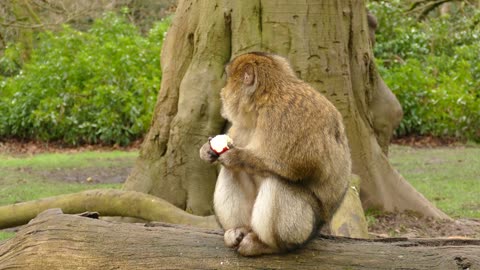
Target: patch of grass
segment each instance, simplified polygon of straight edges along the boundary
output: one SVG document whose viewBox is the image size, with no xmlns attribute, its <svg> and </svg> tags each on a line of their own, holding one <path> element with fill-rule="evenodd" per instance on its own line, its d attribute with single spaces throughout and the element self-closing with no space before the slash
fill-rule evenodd
<svg viewBox="0 0 480 270">
<path fill-rule="evenodd" d="M 30 156 L 11 156 L 0 154 L 0 168 L 25 168 L 25 167 L 46 169 L 51 168 L 78 168 L 94 166 L 101 166 L 105 167 L 114 164 L 118 164 L 121 159 L 125 158 L 126 162 L 130 162 L 132 158 L 135 158 L 138 154 L 137 152 L 117 151 L 104 152 L 88 151 L 87 152 L 71 153 L 47 153 Z"/>
<path fill-rule="evenodd" d="M 439 208 L 452 217 L 456 218 L 461 217 L 476 218 L 480 218 L 480 146 L 476 145 L 465 147 L 420 148 L 414 148 L 405 146 L 391 145 L 389 157 L 392 164 L 400 173 L 406 179 L 422 194 Z"/>
<path fill-rule="evenodd" d="M 368 227 L 370 227 L 374 225 L 378 222 L 377 217 L 378 216 L 382 214 L 383 212 L 379 210 L 375 209 L 366 209 L 365 212 L 365 216 L 367 223 Z"/>
<path fill-rule="evenodd" d="M 0 231 L 0 242 L 8 239 L 14 237 L 15 233 L 11 232 L 8 232 Z"/>
<path fill-rule="evenodd" d="M 50 181 L 33 177 L 32 176 L 29 180 L 24 177 L 18 181 L 9 181 L 9 183 L 4 183 L 0 184 L 0 205 L 10 204 L 27 201 L 69 193 L 73 193 L 91 189 L 106 188 L 120 188 L 122 184 L 101 184 L 79 183 L 64 183 L 56 181 Z M 1 180 L 4 177 L 0 177 Z"/>
<path fill-rule="evenodd" d="M 0 205 L 3 205 L 38 199 L 63 194 L 79 192 L 85 190 L 101 188 L 120 188 L 122 184 L 116 183 L 102 183 L 83 181 L 78 182 L 72 181 L 60 181 L 50 179 L 49 174 L 43 174 L 40 172 L 49 171 L 60 171 L 65 170 L 80 169 L 75 171 L 81 171 L 86 168 L 92 170 L 101 171 L 119 167 L 132 167 L 135 159 L 138 154 L 137 152 L 111 151 L 113 152 L 82 152 L 73 154 L 61 153 L 40 154 L 34 156 L 16 157 L 0 155 Z"/>
</svg>

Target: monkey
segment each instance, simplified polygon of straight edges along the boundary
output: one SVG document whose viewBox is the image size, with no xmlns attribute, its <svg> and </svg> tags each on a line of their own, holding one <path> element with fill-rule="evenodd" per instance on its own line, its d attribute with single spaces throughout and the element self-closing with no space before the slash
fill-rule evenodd
<svg viewBox="0 0 480 270">
<path fill-rule="evenodd" d="M 253 256 L 291 251 L 302 246 L 315 236 L 319 228 L 330 219 L 342 201 L 348 187 L 351 170 L 351 161 L 350 152 L 341 114 L 328 99 L 297 77 L 286 59 L 278 55 L 260 52 L 250 52 L 236 57 L 226 65 L 227 82 L 220 92 L 222 104 L 221 114 L 232 124 L 227 134 L 233 140 L 229 150 L 219 155 L 213 152 L 208 141 L 200 149 L 200 158 L 211 163 L 218 162 L 221 166 L 214 192 L 214 211 L 218 222 L 224 230 L 224 242 L 227 247 L 233 248 L 243 256 Z"/>
</svg>

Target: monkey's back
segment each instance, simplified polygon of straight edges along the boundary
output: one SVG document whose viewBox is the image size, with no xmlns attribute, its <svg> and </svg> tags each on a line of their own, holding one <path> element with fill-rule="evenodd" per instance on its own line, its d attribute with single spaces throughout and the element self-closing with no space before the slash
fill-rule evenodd
<svg viewBox="0 0 480 270">
<path fill-rule="evenodd" d="M 321 204 L 330 205 L 339 204 L 347 188 L 351 171 L 351 161 L 350 152 L 341 114 L 328 99 L 304 82 L 300 80 L 287 85 L 270 100 L 273 101 L 260 111 L 257 125 L 264 125 L 259 129 L 265 132 L 259 136 L 258 146 L 262 148 L 261 152 L 279 159 L 280 166 L 286 166 L 292 174 L 300 178 L 290 180 L 305 181 L 321 202 Z M 333 207 L 329 206 L 324 212 L 324 218 L 331 216 Z"/>
</svg>

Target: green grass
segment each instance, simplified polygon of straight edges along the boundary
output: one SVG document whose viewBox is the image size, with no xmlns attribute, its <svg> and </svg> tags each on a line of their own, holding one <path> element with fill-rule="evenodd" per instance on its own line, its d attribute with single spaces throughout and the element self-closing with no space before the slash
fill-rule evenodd
<svg viewBox="0 0 480 270">
<path fill-rule="evenodd" d="M 120 188 L 121 184 L 115 183 L 90 183 L 86 181 L 81 182 L 67 181 L 62 181 L 49 179 L 48 174 L 44 175 L 38 172 L 48 172 L 53 173 L 57 171 L 88 168 L 100 171 L 105 168 L 116 166 L 122 166 L 131 167 L 138 152 L 133 152 L 112 151 L 114 152 L 84 152 L 72 154 L 61 153 L 43 154 L 25 157 L 15 157 L 4 155 L 0 155 L 0 205 L 9 204 L 63 194 L 77 192 L 90 189 L 103 188 Z"/>
<path fill-rule="evenodd" d="M 31 156 L 11 156 L 0 153 L 0 205 L 4 205 L 27 201 L 64 194 L 79 192 L 85 190 L 101 188 L 120 188 L 122 184 L 116 183 L 99 183 L 84 181 L 64 181 L 57 179 L 63 175 L 58 176 L 59 172 L 65 175 L 72 173 L 81 173 L 86 171 L 93 172 L 101 172 L 109 169 L 121 167 L 129 168 L 133 166 L 134 161 L 138 154 L 137 152 L 114 151 L 108 152 L 99 152 L 91 151 L 68 154 L 69 153 L 50 153 Z M 10 232 L 0 231 L 0 241 L 13 237 L 15 234 Z M 52 179 L 53 174 L 57 176 L 56 179 Z"/>
<path fill-rule="evenodd" d="M 389 159 L 392 164 L 402 175 L 406 179 L 420 192 L 440 209 L 452 217 L 457 218 L 461 217 L 476 218 L 480 218 L 480 149 L 479 145 L 466 147 L 422 148 L 413 148 L 404 146 L 392 145 L 390 149 Z"/>
<path fill-rule="evenodd" d="M 118 151 L 104 152 L 88 151 L 89 152 L 69 153 L 52 153 L 40 154 L 32 156 L 11 156 L 0 154 L 0 169 L 5 168 L 17 168 L 28 167 L 45 169 L 52 168 L 76 168 L 89 167 L 93 165 L 105 167 L 114 164 L 118 164 L 118 159 L 126 158 L 128 163 L 131 158 L 137 157 L 138 153 L 134 152 Z"/>
<path fill-rule="evenodd" d="M 4 240 L 6 240 L 13 237 L 16 234 L 12 232 L 6 232 L 0 231 L 0 242 Z"/>
</svg>

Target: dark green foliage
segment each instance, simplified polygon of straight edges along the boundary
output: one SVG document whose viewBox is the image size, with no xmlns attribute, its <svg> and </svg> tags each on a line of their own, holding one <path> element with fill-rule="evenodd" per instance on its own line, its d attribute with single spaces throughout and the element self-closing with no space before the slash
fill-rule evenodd
<svg viewBox="0 0 480 270">
<path fill-rule="evenodd" d="M 77 31 L 66 25 L 59 33 L 43 33 L 39 35 L 38 46 L 33 50 L 30 61 L 24 64 L 22 69 L 14 70 L 11 63 L 15 57 L 5 55 L 0 61 L 0 69 L 5 76 L 9 72 L 17 75 L 4 78 L 0 85 L 0 137 L 11 137 L 49 141 L 60 141 L 73 145 L 85 143 L 126 144 L 142 136 L 149 126 L 161 80 L 160 59 L 160 50 L 169 21 L 157 23 L 146 37 L 141 36 L 138 30 L 123 17 L 110 13 L 95 22 L 91 29 L 86 32 Z"/>
<path fill-rule="evenodd" d="M 480 141 L 480 25 L 480 11 L 470 6 L 454 7 L 450 15 L 442 16 L 432 14 L 423 21 L 417 21 L 415 14 L 410 14 L 405 12 L 408 8 L 404 1 L 394 1 L 376 1 L 370 3 L 369 8 L 379 21 L 375 54 L 378 61 L 379 69 L 387 84 L 397 96 L 404 110 L 404 119 L 397 131 L 397 135 L 407 135 L 411 134 L 445 136 Z"/>
</svg>

